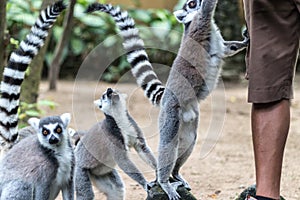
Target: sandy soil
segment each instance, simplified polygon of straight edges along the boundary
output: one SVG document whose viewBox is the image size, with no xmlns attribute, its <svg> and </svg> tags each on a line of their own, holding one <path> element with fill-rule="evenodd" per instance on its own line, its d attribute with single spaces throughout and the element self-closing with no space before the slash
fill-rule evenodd
<svg viewBox="0 0 300 200">
<path fill-rule="evenodd" d="M 200 200 L 208 199 L 233 199 L 246 187 L 255 182 L 253 157 L 250 126 L 250 106 L 246 101 L 247 91 L 246 84 L 226 84 L 225 88 L 220 87 L 214 91 L 212 95 L 206 100 L 202 102 L 200 107 L 201 117 L 199 124 L 197 144 L 191 156 L 181 170 L 182 175 L 187 179 L 191 186 L 193 194 Z M 46 83 L 42 83 L 40 95 L 40 99 L 46 99 L 55 101 L 59 104 L 56 109 L 46 111 L 47 115 L 58 114 L 65 112 L 71 112 L 73 116 L 71 127 L 78 129 L 87 129 L 104 117 L 98 109 L 94 108 L 93 100 L 99 97 L 107 87 L 114 87 L 128 94 L 128 99 L 129 111 L 135 119 L 142 129 L 152 150 L 157 154 L 157 149 L 159 137 L 157 129 L 157 122 L 158 108 L 154 108 L 143 95 L 142 91 L 133 84 L 121 84 L 113 85 L 104 83 L 90 82 L 60 82 L 58 86 L 59 88 L 57 92 L 48 92 Z M 300 148 L 299 142 L 300 130 L 300 87 L 295 84 L 295 99 L 292 104 L 292 117 L 290 133 L 287 143 L 283 167 L 282 186 L 282 195 L 289 200 L 295 200 L 300 199 L 300 171 L 298 167 L 300 166 L 299 152 Z M 138 185 L 120 170 L 123 179 L 126 185 L 126 199 L 137 200 L 146 199 L 146 192 Z M 155 180 L 154 172 L 138 159 L 136 154 L 132 150 L 130 154 L 133 159 L 149 181 Z M 96 192 L 96 200 L 105 199 L 103 194 Z"/>
</svg>

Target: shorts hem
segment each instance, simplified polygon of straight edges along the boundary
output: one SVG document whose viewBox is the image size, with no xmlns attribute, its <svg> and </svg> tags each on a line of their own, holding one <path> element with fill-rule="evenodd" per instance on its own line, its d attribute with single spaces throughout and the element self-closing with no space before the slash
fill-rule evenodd
<svg viewBox="0 0 300 200">
<path fill-rule="evenodd" d="M 286 99 L 287 100 L 293 99 L 293 87 L 289 85 L 283 85 L 285 86 L 274 87 L 271 89 L 248 89 L 248 102 L 251 103 L 269 103 L 278 101 Z"/>
</svg>

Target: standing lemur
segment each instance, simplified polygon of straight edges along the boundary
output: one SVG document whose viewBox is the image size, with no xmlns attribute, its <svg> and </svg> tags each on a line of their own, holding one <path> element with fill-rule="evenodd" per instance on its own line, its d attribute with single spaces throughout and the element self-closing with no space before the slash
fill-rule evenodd
<svg viewBox="0 0 300 200">
<path fill-rule="evenodd" d="M 115 167 L 117 165 L 129 176 L 138 183 L 146 190 L 147 182 L 144 177 L 129 158 L 128 152 L 129 148 L 134 148 L 142 159 L 152 168 L 156 170 L 156 160 L 152 152 L 148 146 L 142 132 L 127 110 L 126 103 L 126 95 L 110 88 L 109 87 L 99 100 L 95 101 L 95 105 L 104 113 L 105 119 L 96 124 L 92 128 L 82 135 L 75 149 L 75 158 L 76 162 L 75 169 L 75 180 L 76 196 L 78 200 L 94 199 L 94 195 L 92 187 L 92 182 L 94 182 L 97 188 L 106 195 L 108 200 L 123 200 L 125 197 L 125 191 L 123 183 Z"/>
<path fill-rule="evenodd" d="M 43 10 L 27 35 L 25 40 L 21 41 L 19 48 L 11 54 L 8 64 L 4 69 L 0 90 L 1 94 L 0 103 L 0 147 L 1 152 L 6 151 L 19 141 L 22 136 L 31 135 L 34 130 L 28 127 L 20 130 L 18 130 L 18 112 L 20 95 L 21 85 L 24 79 L 26 71 L 33 58 L 39 51 L 39 50 L 43 45 L 48 35 L 48 31 L 52 26 L 60 14 L 66 7 L 61 0 Z"/>
<path fill-rule="evenodd" d="M 241 41 L 224 41 L 224 40 L 213 18 L 217 0 L 187 0 L 182 9 L 175 12 L 174 13 L 178 21 L 184 24 L 185 28 L 178 54 L 173 64 L 165 88 L 153 70 L 152 66 L 144 49 L 144 44 L 138 35 L 138 31 L 135 27 L 133 19 L 129 17 L 127 12 L 121 12 L 119 8 L 115 8 L 110 5 L 93 4 L 88 8 L 88 12 L 99 10 L 110 14 L 115 20 L 120 30 L 120 33 L 124 40 L 123 46 L 127 52 L 127 58 L 132 67 L 131 71 L 133 75 L 137 80 L 138 85 L 142 87 L 146 95 L 154 105 L 159 105 L 161 109 L 160 111 L 159 124 L 160 137 L 157 176 L 157 181 L 166 193 L 170 199 L 175 200 L 181 198 L 176 191 L 176 187 L 181 183 L 187 188 L 191 188 L 179 173 L 180 168 L 186 161 L 190 155 L 196 142 L 199 113 L 198 107 L 199 101 L 205 99 L 215 87 L 219 77 L 224 57 L 231 56 L 244 49 L 248 44 L 248 37 Z M 179 182 L 171 184 L 169 180 L 170 175 Z"/>
</svg>

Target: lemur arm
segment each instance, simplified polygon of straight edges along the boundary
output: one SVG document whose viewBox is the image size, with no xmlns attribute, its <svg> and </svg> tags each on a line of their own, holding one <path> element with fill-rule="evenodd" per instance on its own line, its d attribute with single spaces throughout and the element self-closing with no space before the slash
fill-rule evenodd
<svg viewBox="0 0 300 200">
<path fill-rule="evenodd" d="M 34 199 L 49 199 L 50 195 L 50 189 L 49 191 L 48 187 L 49 189 L 51 184 L 47 182 L 43 184 L 38 186 L 38 187 L 33 188 L 33 190 L 35 197 Z"/>
<path fill-rule="evenodd" d="M 140 137 L 138 137 L 134 146 L 135 149 L 139 155 L 141 159 L 151 167 L 151 168 L 156 169 L 157 165 L 157 161 L 153 154 L 151 150 L 148 146 L 144 138 Z"/>
<path fill-rule="evenodd" d="M 146 190 L 147 188 L 147 182 L 143 175 L 142 174 L 135 165 L 130 159 L 127 154 L 127 151 L 125 150 L 120 150 L 119 148 L 119 151 L 115 151 L 114 153 L 114 157 L 115 161 L 122 170 L 130 177 L 137 182 Z"/>
<path fill-rule="evenodd" d="M 215 10 L 218 0 L 206 0 L 202 1 L 201 9 L 198 12 L 202 14 L 198 15 L 198 20 L 196 21 L 200 20 L 203 21 L 201 20 L 206 19 L 208 20 L 211 19 Z"/>
<path fill-rule="evenodd" d="M 244 41 L 224 41 L 225 49 L 225 53 L 224 57 L 227 57 L 232 56 L 246 48 L 248 45 L 250 40 L 249 37 L 247 29 L 246 28 L 243 32 Z"/>
</svg>

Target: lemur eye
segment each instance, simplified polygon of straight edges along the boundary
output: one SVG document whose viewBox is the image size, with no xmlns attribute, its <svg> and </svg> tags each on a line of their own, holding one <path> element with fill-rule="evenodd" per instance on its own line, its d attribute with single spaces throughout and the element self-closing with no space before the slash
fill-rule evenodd
<svg viewBox="0 0 300 200">
<path fill-rule="evenodd" d="M 45 137 L 46 136 L 49 134 L 49 131 L 45 129 L 42 131 L 42 133 Z"/>
<path fill-rule="evenodd" d="M 190 1 L 188 4 L 189 8 L 195 8 L 196 6 L 196 2 L 194 1 Z"/>
<path fill-rule="evenodd" d="M 61 127 L 57 127 L 55 131 L 56 133 L 60 134 L 62 131 Z"/>
</svg>

